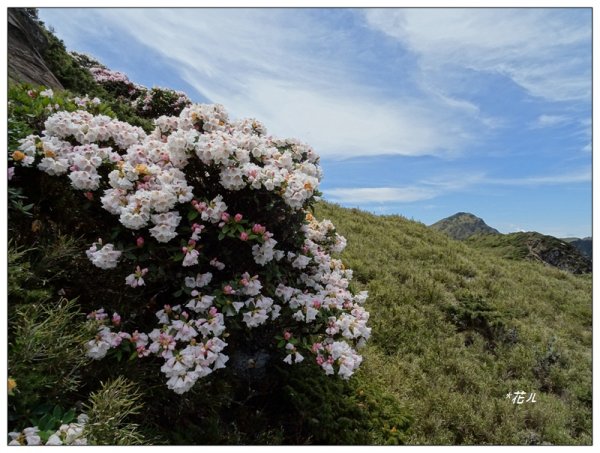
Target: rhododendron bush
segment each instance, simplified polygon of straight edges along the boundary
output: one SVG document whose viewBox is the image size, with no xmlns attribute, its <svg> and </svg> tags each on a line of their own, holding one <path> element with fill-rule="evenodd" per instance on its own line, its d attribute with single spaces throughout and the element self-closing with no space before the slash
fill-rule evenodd
<svg viewBox="0 0 600 453">
<path fill-rule="evenodd" d="M 349 286 L 353 275 L 336 256 L 345 246 L 345 239 L 338 234 L 330 221 L 317 221 L 310 212 L 322 174 L 317 154 L 309 146 L 296 140 L 271 137 L 260 122 L 249 119 L 232 121 L 221 105 L 190 104 L 184 96 L 177 96 L 174 116 L 158 116 L 150 133 L 122 121 L 81 110 L 56 112 L 46 119 L 42 133 L 25 137 L 12 155 L 15 167 L 30 167 L 62 180 L 81 195 L 82 203 L 91 203 L 109 219 L 92 232 L 96 238 L 82 252 L 100 272 L 119 273 L 124 291 L 141 291 L 151 287 L 158 295 L 152 304 L 140 303 L 138 307 L 120 308 L 117 301 L 108 300 L 87 316 L 97 334 L 85 344 L 88 357 L 113 361 L 116 353 L 140 360 L 156 360 L 168 388 L 179 394 L 190 390 L 198 380 L 228 365 L 236 350 L 269 349 L 285 364 L 314 363 L 326 374 L 349 378 L 363 361 L 357 351 L 369 337 L 368 314 L 363 307 L 367 292 L 354 293 Z M 126 80 L 99 70 L 93 75 L 114 84 L 126 84 Z M 151 90 L 136 100 L 141 110 L 153 108 Z M 154 326 L 147 323 L 150 310 Z"/>
</svg>

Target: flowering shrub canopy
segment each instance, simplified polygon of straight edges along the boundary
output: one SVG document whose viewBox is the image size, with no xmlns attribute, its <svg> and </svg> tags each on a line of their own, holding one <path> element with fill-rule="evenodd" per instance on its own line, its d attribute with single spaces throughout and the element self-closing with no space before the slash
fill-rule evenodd
<svg viewBox="0 0 600 453">
<path fill-rule="evenodd" d="M 356 351 L 369 337 L 368 314 L 363 307 L 367 292 L 354 294 L 349 287 L 353 272 L 331 255 L 342 251 L 346 243 L 328 220 L 318 222 L 309 211 L 322 175 L 316 152 L 297 140 L 269 137 L 264 126 L 254 119 L 230 121 L 222 105 L 187 105 L 178 115 L 159 116 L 151 133 L 104 115 L 95 115 L 85 110 L 57 111 L 46 120 L 42 134 L 25 137 L 11 157 L 17 166 L 34 167 L 50 175 L 67 177 L 69 184 L 114 217 L 115 232 L 98 231 L 98 238 L 85 253 L 93 265 L 101 269 L 122 272 L 123 283 L 129 288 L 141 288 L 166 275 L 175 292 L 171 301 L 155 312 L 156 328 L 140 333 L 133 319 L 124 323 L 117 311 L 109 316 L 102 307 L 88 315 L 98 334 L 86 344 L 88 357 L 101 360 L 113 348 L 128 350 L 138 357 L 159 356 L 168 387 L 178 393 L 187 392 L 197 380 L 228 364 L 230 349 L 244 344 L 245 332 L 263 328 L 280 350 L 282 361 L 291 365 L 310 359 L 326 373 L 349 378 L 363 360 Z M 126 77 L 97 70 L 94 77 L 114 83 L 127 83 Z M 94 102 L 78 100 L 77 105 L 84 108 Z"/>
</svg>

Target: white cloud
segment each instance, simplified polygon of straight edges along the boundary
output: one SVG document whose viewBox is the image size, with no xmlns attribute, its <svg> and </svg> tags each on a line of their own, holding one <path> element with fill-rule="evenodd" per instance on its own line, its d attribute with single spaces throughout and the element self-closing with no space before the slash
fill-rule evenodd
<svg viewBox="0 0 600 453">
<path fill-rule="evenodd" d="M 520 178 L 492 178 L 486 179 L 487 183 L 496 185 L 519 186 L 561 185 L 566 184 L 583 183 L 592 181 L 592 173 L 591 168 L 585 168 L 578 171 L 557 175 L 535 176 Z"/>
<path fill-rule="evenodd" d="M 532 125 L 533 128 L 540 128 L 558 126 L 569 122 L 570 118 L 566 116 L 562 115 L 547 115 L 543 114 L 545 115 L 540 115 Z"/>
<path fill-rule="evenodd" d="M 473 190 L 478 187 L 491 186 L 507 186 L 524 187 L 554 185 L 563 185 L 590 182 L 592 177 L 591 169 L 585 168 L 578 171 L 556 175 L 534 176 L 519 178 L 491 178 L 482 173 L 475 173 L 466 175 L 425 180 L 420 181 L 413 185 L 401 187 L 371 187 L 322 189 L 325 197 L 328 201 L 352 204 L 387 203 L 409 203 L 426 200 L 430 200 L 450 193 Z"/>
<path fill-rule="evenodd" d="M 377 187 L 375 188 L 336 188 L 324 190 L 324 194 L 326 199 L 333 202 L 352 203 L 385 203 L 389 202 L 408 203 L 430 199 L 436 197 L 439 193 L 432 189 L 421 187 Z"/>
<path fill-rule="evenodd" d="M 478 108 L 463 101 L 436 95 L 398 95 L 392 98 L 384 89 L 360 80 L 354 74 L 365 69 L 355 66 L 352 39 L 300 10 L 262 9 L 101 9 L 86 11 L 87 21 L 110 23 L 161 54 L 173 63 L 166 71 L 174 70 L 201 94 L 213 102 L 222 103 L 233 117 L 254 117 L 265 123 L 270 132 L 278 136 L 296 137 L 311 144 L 320 155 L 337 158 L 384 154 L 415 155 L 456 155 L 473 139 L 480 123 Z M 63 28 L 82 27 L 81 17 L 74 20 L 70 10 L 53 12 L 56 21 L 61 19 Z"/>
<path fill-rule="evenodd" d="M 591 10 L 575 9 L 488 8 L 418 9 L 370 9 L 366 11 L 366 20 L 371 27 L 399 40 L 407 46 L 418 56 L 425 71 L 431 74 L 438 72 L 436 81 L 442 83 L 448 66 L 486 72 L 494 72 L 507 76 L 532 94 L 552 101 L 575 100 L 589 100 L 591 93 Z"/>
</svg>

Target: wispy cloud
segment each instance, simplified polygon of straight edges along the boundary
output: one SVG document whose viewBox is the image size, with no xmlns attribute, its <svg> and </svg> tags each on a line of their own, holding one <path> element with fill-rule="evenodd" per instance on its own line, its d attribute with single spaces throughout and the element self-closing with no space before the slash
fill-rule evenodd
<svg viewBox="0 0 600 453">
<path fill-rule="evenodd" d="M 484 72 L 492 72 L 505 75 L 533 95 L 553 101 L 578 100 L 589 100 L 591 89 L 591 10 L 575 9 L 499 9 L 493 8 L 471 9 L 402 9 L 388 10 L 370 9 L 365 12 L 367 23 L 372 27 L 404 43 L 420 58 L 421 65 L 431 74 L 439 73 L 436 81 L 443 82 L 445 69 L 449 66 Z"/>
<path fill-rule="evenodd" d="M 562 174 L 555 175 L 533 176 L 521 178 L 491 178 L 486 180 L 487 183 L 496 185 L 517 186 L 531 186 L 554 185 L 559 185 L 592 182 L 592 173 L 591 168 L 586 168 L 578 171 Z"/>
<path fill-rule="evenodd" d="M 539 116 L 536 120 L 531 126 L 533 128 L 541 128 L 558 126 L 563 125 L 571 121 L 570 117 L 563 115 L 548 115 L 544 114 Z"/>
<path fill-rule="evenodd" d="M 407 203 L 431 199 L 440 194 L 437 191 L 423 187 L 378 187 L 374 188 L 338 188 L 328 189 L 323 192 L 325 196 L 329 201 L 345 203 L 385 203 L 390 202 Z"/>
<path fill-rule="evenodd" d="M 459 154 L 474 137 L 483 124 L 476 107 L 462 101 L 441 96 L 399 90 L 391 96 L 388 87 L 379 87 L 360 75 L 369 69 L 356 64 L 356 38 L 325 18 L 334 12 L 324 10 L 318 15 L 302 10 L 260 9 L 102 9 L 87 11 L 87 22 L 67 12 L 61 19 L 66 22 L 64 28 L 81 27 L 95 17 L 118 28 L 165 57 L 172 64 L 170 68 L 210 101 L 224 104 L 233 117 L 255 117 L 264 122 L 274 135 L 297 137 L 312 144 L 320 155 L 341 158 L 363 155 L 394 154 L 410 156 L 432 155 L 445 156 Z"/>
<path fill-rule="evenodd" d="M 482 173 L 476 173 L 469 175 L 422 180 L 412 185 L 400 187 L 378 187 L 336 188 L 324 189 L 324 195 L 327 200 L 335 202 L 351 204 L 388 203 L 410 203 L 433 199 L 452 193 L 470 191 L 483 187 L 492 186 L 535 187 L 553 185 L 566 185 L 591 182 L 592 174 L 590 167 L 564 174 L 532 176 L 517 178 L 497 178 L 489 177 Z"/>
</svg>

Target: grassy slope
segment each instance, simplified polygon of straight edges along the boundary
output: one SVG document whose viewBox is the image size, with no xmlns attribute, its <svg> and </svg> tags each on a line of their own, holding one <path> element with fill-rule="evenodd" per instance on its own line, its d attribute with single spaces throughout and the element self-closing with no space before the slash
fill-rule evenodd
<svg viewBox="0 0 600 453">
<path fill-rule="evenodd" d="M 575 273 L 586 273 L 591 271 L 591 262 L 573 245 L 564 240 L 534 232 L 518 232 L 502 235 L 476 235 L 467 239 L 468 245 L 478 248 L 486 248 L 500 257 L 512 259 L 528 259 L 544 261 L 548 260 L 553 265 Z"/>
<path fill-rule="evenodd" d="M 356 285 L 369 290 L 368 308 L 371 313 L 372 339 L 364 352 L 365 362 L 357 378 L 365 383 L 376 382 L 398 397 L 415 418 L 408 444 L 590 444 L 592 431 L 591 410 L 592 276 L 577 276 L 536 263 L 505 260 L 488 251 L 475 249 L 419 224 L 397 216 L 382 217 L 321 202 L 317 209 L 317 218 L 329 218 L 348 240 L 348 247 L 342 256 L 346 265 L 354 270 Z M 469 310 L 469 300 L 475 300 L 486 306 L 482 318 L 502 325 L 505 333 L 496 335 L 475 327 L 460 331 L 448 313 L 457 307 Z M 505 397 L 507 392 L 536 392 L 537 403 L 514 405 Z"/>
</svg>

